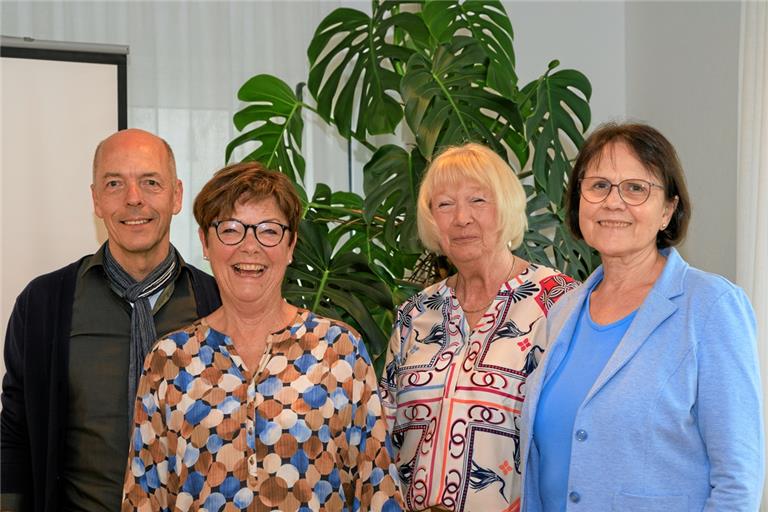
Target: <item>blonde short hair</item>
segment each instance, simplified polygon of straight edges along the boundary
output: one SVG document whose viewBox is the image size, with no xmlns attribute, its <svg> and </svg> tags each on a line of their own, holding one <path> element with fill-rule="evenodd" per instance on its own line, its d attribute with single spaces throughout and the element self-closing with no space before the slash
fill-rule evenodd
<svg viewBox="0 0 768 512">
<path fill-rule="evenodd" d="M 431 203 L 434 192 L 437 188 L 448 186 L 454 187 L 468 181 L 476 182 L 490 191 L 497 209 L 497 221 L 499 228 L 500 241 L 514 251 L 521 244 L 527 227 L 526 204 L 526 196 L 523 187 L 513 171 L 503 159 L 488 147 L 475 143 L 467 143 L 460 146 L 450 147 L 443 151 L 433 160 L 422 181 L 417 202 L 417 225 L 420 238 L 424 246 L 431 251 L 441 254 L 439 230 L 431 211 Z"/>
</svg>

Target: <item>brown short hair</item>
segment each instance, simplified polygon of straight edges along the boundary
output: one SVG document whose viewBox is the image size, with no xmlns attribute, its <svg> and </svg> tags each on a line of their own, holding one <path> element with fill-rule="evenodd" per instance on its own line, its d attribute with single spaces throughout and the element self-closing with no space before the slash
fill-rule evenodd
<svg viewBox="0 0 768 512">
<path fill-rule="evenodd" d="M 526 196 L 523 187 L 514 172 L 504 160 L 490 148 L 477 143 L 467 143 L 460 146 L 449 147 L 440 153 L 432 162 L 421 183 L 417 203 L 417 224 L 420 237 L 424 246 L 429 250 L 441 254 L 439 243 L 440 234 L 431 210 L 431 201 L 436 188 L 446 185 L 457 186 L 466 181 L 474 181 L 488 188 L 494 199 L 497 213 L 497 222 L 501 243 L 506 244 L 513 250 L 521 244 L 527 227 Z"/>
<path fill-rule="evenodd" d="M 656 246 L 661 249 L 677 245 L 685 238 L 691 215 L 691 206 L 682 167 L 674 147 L 658 130 L 645 124 L 629 123 L 624 124 L 607 123 L 602 125 L 587 138 L 582 147 L 570 175 L 566 197 L 566 222 L 573 235 L 578 239 L 583 239 L 579 224 L 580 181 L 590 167 L 597 164 L 604 155 L 604 150 L 617 143 L 624 143 L 649 172 L 659 178 L 663 185 L 666 200 L 672 201 L 677 197 L 677 204 L 667 227 L 657 233 Z"/>
<path fill-rule="evenodd" d="M 199 226 L 207 236 L 207 232 L 213 221 L 231 216 L 238 203 L 273 198 L 288 221 L 289 228 L 295 238 L 297 234 L 302 211 L 301 201 L 292 182 L 284 174 L 266 169 L 260 162 L 251 161 L 227 166 L 214 173 L 213 177 L 205 184 L 195 199 L 193 209 L 194 216 Z"/>
</svg>

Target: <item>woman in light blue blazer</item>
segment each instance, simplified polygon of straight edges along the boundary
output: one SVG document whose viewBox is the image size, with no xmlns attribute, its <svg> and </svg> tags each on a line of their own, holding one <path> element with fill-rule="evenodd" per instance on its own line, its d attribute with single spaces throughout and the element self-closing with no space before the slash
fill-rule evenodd
<svg viewBox="0 0 768 512">
<path fill-rule="evenodd" d="M 573 169 L 568 192 L 568 225 L 573 233 L 599 252 L 602 264 L 580 288 L 562 298 L 550 312 L 547 328 L 550 345 L 547 356 L 528 381 L 522 421 L 523 512 L 598 512 L 757 511 L 765 472 L 760 379 L 756 351 L 756 327 L 752 308 L 743 291 L 724 278 L 690 267 L 673 247 L 684 238 L 690 215 L 690 204 L 680 163 L 670 142 L 650 126 L 608 124 L 588 137 Z"/>
</svg>

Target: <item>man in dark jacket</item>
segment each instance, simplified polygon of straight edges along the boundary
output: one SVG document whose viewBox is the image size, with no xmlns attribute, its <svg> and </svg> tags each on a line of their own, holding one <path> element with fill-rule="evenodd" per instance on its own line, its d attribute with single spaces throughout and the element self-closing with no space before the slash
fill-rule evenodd
<svg viewBox="0 0 768 512">
<path fill-rule="evenodd" d="M 143 130 L 130 129 L 117 132 L 99 144 L 94 155 L 92 194 L 95 213 L 104 221 L 109 239 L 96 253 L 32 281 L 18 297 L 8 325 L 4 350 L 6 372 L 2 385 L 2 410 L 0 414 L 0 479 L 2 510 L 54 511 L 59 510 L 119 511 L 137 385 L 146 353 L 158 337 L 188 325 L 217 308 L 221 302 L 212 277 L 185 263 L 170 242 L 169 231 L 172 216 L 182 209 L 182 183 L 177 179 L 173 153 L 165 141 Z"/>
</svg>

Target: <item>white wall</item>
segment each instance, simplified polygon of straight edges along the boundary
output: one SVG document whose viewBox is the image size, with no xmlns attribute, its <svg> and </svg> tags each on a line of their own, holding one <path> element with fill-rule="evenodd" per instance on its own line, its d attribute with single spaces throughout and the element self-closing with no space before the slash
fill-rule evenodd
<svg viewBox="0 0 768 512">
<path fill-rule="evenodd" d="M 626 4 L 626 50 L 627 116 L 654 125 L 670 139 L 677 149 L 686 173 L 693 209 L 693 215 L 688 237 L 681 249 L 682 254 L 694 265 L 736 280 L 736 189 L 738 80 L 740 2 L 698 2 L 631 2 Z"/>
<path fill-rule="evenodd" d="M 625 6 L 623 2 L 565 1 L 514 1 L 504 1 L 515 32 L 516 69 L 522 85 L 542 75 L 549 62 L 555 59 L 560 61 L 562 69 L 568 68 L 580 70 L 589 78 L 593 89 L 591 103 L 593 127 L 602 122 L 623 117 L 626 110 L 626 67 L 625 44 Z"/>
<path fill-rule="evenodd" d="M 0 214 L 2 263 L 0 269 L 0 339 L 4 339 L 6 324 L 18 294 L 30 280 L 45 270 L 61 267 L 87 253 L 95 251 L 106 238 L 106 232 L 92 212 L 90 186 L 91 148 L 118 127 L 117 73 L 115 65 L 12 58 L 3 57 L 0 61 L 0 112 L 2 116 L 1 159 Z M 0 362 L 0 374 L 5 367 Z M 41 141 L 46 149 L 40 150 Z"/>
</svg>

